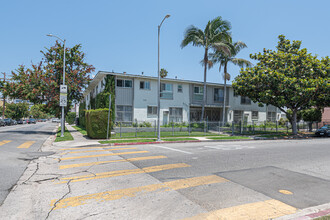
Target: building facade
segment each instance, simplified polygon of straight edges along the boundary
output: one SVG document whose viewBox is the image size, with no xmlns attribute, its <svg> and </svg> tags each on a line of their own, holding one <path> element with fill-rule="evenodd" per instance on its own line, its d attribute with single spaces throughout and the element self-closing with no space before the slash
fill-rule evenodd
<svg viewBox="0 0 330 220">
<path fill-rule="evenodd" d="M 153 123 L 157 120 L 157 77 L 153 77 L 142 75 L 135 75 L 123 73 L 117 73 L 100 71 L 90 83 L 88 87 L 84 92 L 84 98 L 87 108 L 94 108 L 91 106 L 91 98 L 95 98 L 97 94 L 103 91 L 105 86 L 105 76 L 110 75 L 115 78 L 115 109 L 117 122 L 140 122 L 145 121 Z M 188 122 L 199 121 L 201 116 L 203 97 L 203 82 L 176 79 L 164 78 L 161 79 L 160 96 L 160 120 L 162 125 L 172 122 Z M 277 121 L 280 117 L 280 112 L 275 106 L 269 106 L 259 107 L 257 103 L 253 103 L 249 98 L 235 95 L 231 85 L 227 85 L 225 113 L 225 122 L 236 122 L 243 121 L 247 122 L 258 121 Z M 223 116 L 224 90 L 224 85 L 216 83 L 207 83 L 205 112 L 207 121 L 222 121 Z"/>
</svg>

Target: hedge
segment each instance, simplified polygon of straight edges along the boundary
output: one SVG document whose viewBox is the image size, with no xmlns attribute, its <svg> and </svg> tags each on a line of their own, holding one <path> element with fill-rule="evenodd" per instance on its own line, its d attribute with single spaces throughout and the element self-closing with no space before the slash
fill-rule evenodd
<svg viewBox="0 0 330 220">
<path fill-rule="evenodd" d="M 107 134 L 107 129 L 108 113 L 108 109 L 97 109 L 95 110 L 86 110 L 85 113 L 86 126 L 87 134 L 88 137 L 96 139 L 102 139 L 106 138 Z M 112 123 L 110 119 L 110 121 L 109 138 L 111 135 L 111 131 Z"/>
<path fill-rule="evenodd" d="M 80 103 L 79 108 L 79 124 L 78 122 L 79 126 L 80 126 L 84 128 L 86 128 L 85 116 L 86 106 L 85 102 L 81 102 L 83 103 Z"/>
<path fill-rule="evenodd" d="M 70 125 L 75 123 L 76 113 L 74 112 L 68 112 L 66 116 L 66 119 L 65 119 L 67 123 L 71 124 Z"/>
</svg>

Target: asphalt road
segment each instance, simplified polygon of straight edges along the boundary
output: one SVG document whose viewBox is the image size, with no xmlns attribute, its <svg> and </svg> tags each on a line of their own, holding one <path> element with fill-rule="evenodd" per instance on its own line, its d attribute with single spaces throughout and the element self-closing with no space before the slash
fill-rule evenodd
<svg viewBox="0 0 330 220">
<path fill-rule="evenodd" d="M 231 219 L 235 220 L 258 219 L 271 219 L 295 213 L 299 210 L 324 204 L 327 204 L 330 211 L 330 138 L 317 138 L 319 139 L 219 142 L 201 142 L 195 143 L 116 146 L 102 145 L 88 145 L 88 141 L 79 143 L 71 142 L 58 142 L 44 148 L 44 151 L 51 151 L 55 153 L 32 161 L 23 175 L 17 188 L 10 193 L 0 209 L 0 219 L 167 219 Z"/>
<path fill-rule="evenodd" d="M 42 145 L 47 138 L 51 135 L 56 125 L 55 123 L 47 122 L 38 122 L 35 124 L 30 124 L 18 125 L 12 126 L 0 127 L 0 196 L 0 205 L 1 205 L 11 189 L 15 185 L 22 174 L 31 160 L 45 155 L 49 155 L 49 152 L 40 152 L 39 150 Z"/>
</svg>

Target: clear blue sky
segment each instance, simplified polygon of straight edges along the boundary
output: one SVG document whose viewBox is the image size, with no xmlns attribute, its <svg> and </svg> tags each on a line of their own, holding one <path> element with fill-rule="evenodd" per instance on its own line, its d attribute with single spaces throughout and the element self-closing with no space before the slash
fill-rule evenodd
<svg viewBox="0 0 330 220">
<path fill-rule="evenodd" d="M 208 21 L 220 16 L 232 23 L 232 34 L 234 41 L 241 40 L 249 46 L 240 52 L 239 57 L 249 59 L 249 54 L 259 52 L 264 48 L 274 49 L 277 43 L 277 36 L 283 34 L 292 40 L 302 40 L 302 46 L 308 48 L 309 52 L 323 56 L 330 55 L 330 46 L 329 42 L 330 30 L 329 26 L 330 18 L 330 1 L 284 0 L 238 0 L 234 1 L 208 0 L 203 1 L 187 0 L 177 0 L 157 1 L 153 0 L 127 1 L 101 0 L 89 1 L 85 0 L 27 1 L 10 0 L 12 1 L 2 1 L 0 17 L 0 72 L 9 73 L 21 64 L 28 66 L 39 61 L 42 57 L 40 51 L 54 44 L 56 38 L 49 38 L 45 34 L 52 33 L 66 39 L 69 47 L 80 43 L 86 55 L 86 61 L 97 69 L 94 75 L 100 70 L 139 74 L 144 71 L 145 75 L 157 76 L 157 27 L 166 14 L 172 15 L 162 26 L 161 35 L 161 67 L 166 68 L 169 73 L 167 77 L 203 81 L 203 69 L 199 62 L 203 57 L 203 49 L 191 46 L 181 49 L 180 44 L 183 38 L 184 30 L 191 24 L 203 29 Z M 207 81 L 212 82 L 222 82 L 217 66 L 209 71 Z M 239 68 L 230 66 L 229 71 L 233 78 L 239 74 Z"/>
</svg>

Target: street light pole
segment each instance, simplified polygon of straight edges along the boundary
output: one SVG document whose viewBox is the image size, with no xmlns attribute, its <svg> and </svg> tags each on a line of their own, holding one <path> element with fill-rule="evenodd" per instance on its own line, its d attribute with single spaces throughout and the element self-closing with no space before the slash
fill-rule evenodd
<svg viewBox="0 0 330 220">
<path fill-rule="evenodd" d="M 66 40 L 65 39 L 63 40 L 60 38 L 54 35 L 50 34 L 49 34 L 46 36 L 53 37 L 54 37 L 58 39 L 63 42 L 64 49 L 63 64 L 63 85 L 65 85 L 65 60 L 66 62 L 65 57 L 65 44 Z M 61 124 L 61 137 L 64 137 L 65 124 L 64 111 L 64 106 L 62 106 Z"/>
<path fill-rule="evenodd" d="M 160 136 L 160 30 L 161 26 L 165 19 L 170 17 L 169 13 L 168 15 L 165 16 L 162 21 L 158 27 L 158 98 L 157 115 L 157 141 L 161 141 Z"/>
</svg>

